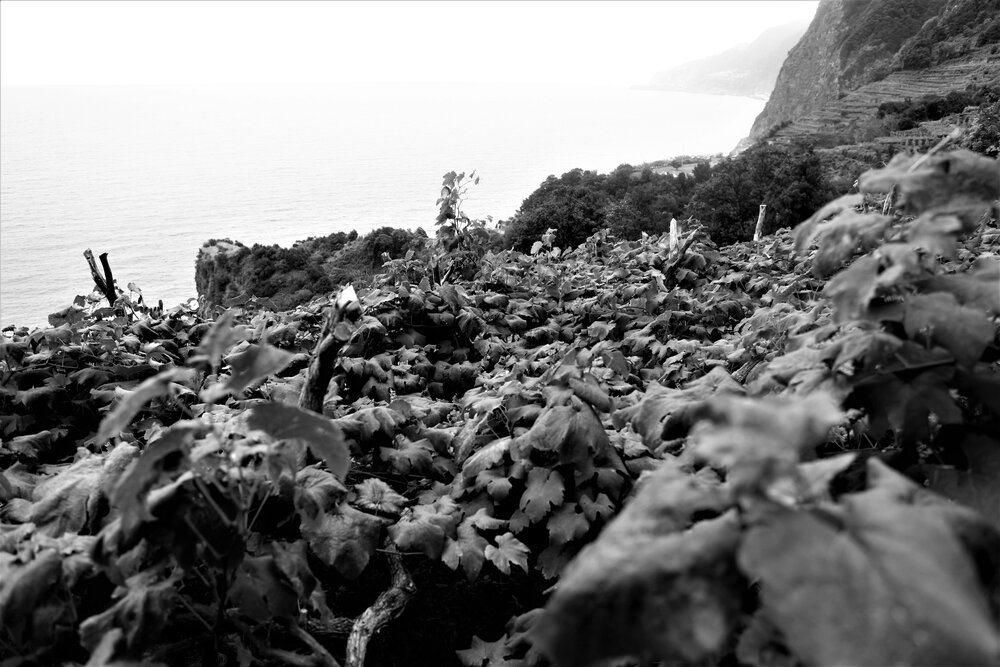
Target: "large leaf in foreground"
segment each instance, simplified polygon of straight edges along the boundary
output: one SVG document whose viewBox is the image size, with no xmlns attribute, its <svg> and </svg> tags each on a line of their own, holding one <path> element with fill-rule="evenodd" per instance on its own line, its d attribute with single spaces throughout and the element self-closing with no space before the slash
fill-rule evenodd
<svg viewBox="0 0 1000 667">
<path fill-rule="evenodd" d="M 96 437 L 97 443 L 102 444 L 125 429 L 132 420 L 147 403 L 155 398 L 171 394 L 174 390 L 174 384 L 188 382 L 195 374 L 195 370 L 183 368 L 174 368 L 162 372 L 143 381 L 135 390 L 127 392 L 111 412 L 105 417 L 100 426 Z"/>
<path fill-rule="evenodd" d="M 739 522 L 732 512 L 690 525 L 696 513 L 716 515 L 728 506 L 712 473 L 687 474 L 668 466 L 647 480 L 637 496 L 592 545 L 587 546 L 566 569 L 546 610 L 532 632 L 537 647 L 560 665 L 588 665 L 607 658 L 636 655 L 659 658 L 674 664 L 716 659 L 732 633 L 739 614 L 739 603 L 744 585 L 735 567 L 735 554 L 740 534 Z"/>
<path fill-rule="evenodd" d="M 251 428 L 259 429 L 280 440 L 297 439 L 304 441 L 318 458 L 324 461 L 331 472 L 341 481 L 345 480 L 350 464 L 350 451 L 341 428 L 326 417 L 289 405 L 278 403 L 266 403 L 253 406 L 247 421 Z"/>
<path fill-rule="evenodd" d="M 875 490 L 845 497 L 842 512 L 827 514 L 802 511 L 781 511 L 749 530 L 740 552 L 740 566 L 760 582 L 764 608 L 777 625 L 796 655 L 807 663 L 821 665 L 994 665 L 1000 656 L 1000 637 L 994 624 L 973 562 L 957 538 L 944 513 L 906 504 L 884 492 Z"/>
<path fill-rule="evenodd" d="M 314 553 L 325 563 L 335 568 L 346 578 L 356 579 L 366 567 L 378 543 L 384 521 L 374 516 L 358 511 L 344 503 L 336 515 L 324 514 L 314 521 L 303 522 L 302 533 Z"/>
<path fill-rule="evenodd" d="M 210 386 L 202 391 L 202 399 L 211 403 L 230 393 L 237 394 L 258 381 L 285 368 L 294 358 L 296 354 L 265 344 L 251 345 L 243 351 L 232 354 L 225 358 L 231 369 L 231 375 L 223 381 Z"/>
<path fill-rule="evenodd" d="M 136 456 L 139 450 L 133 445 L 120 442 L 117 447 L 105 457 L 90 455 L 83 457 L 37 485 L 33 492 L 34 503 L 30 513 L 30 520 L 37 525 L 39 531 L 55 538 L 67 532 L 94 531 L 102 514 L 102 500 L 107 497 L 123 471 Z"/>
<path fill-rule="evenodd" d="M 930 489 L 946 497 L 979 511 L 985 519 L 990 520 L 1000 531 L 1000 441 L 982 436 L 970 436 L 962 444 L 962 448 L 969 462 L 969 470 L 960 470 L 950 467 L 935 465 L 926 466 L 927 484 Z"/>
</svg>

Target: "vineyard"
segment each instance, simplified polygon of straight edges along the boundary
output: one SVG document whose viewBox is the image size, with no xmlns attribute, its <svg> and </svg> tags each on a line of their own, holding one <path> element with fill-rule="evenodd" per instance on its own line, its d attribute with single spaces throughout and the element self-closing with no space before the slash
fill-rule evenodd
<svg viewBox="0 0 1000 667">
<path fill-rule="evenodd" d="M 575 249 L 559 249 L 548 234 L 526 252 L 475 253 L 480 226 L 460 213 L 458 176 L 446 177 L 436 261 L 391 260 L 374 288 L 349 287 L 286 312 L 271 312 L 253 298 L 210 314 L 193 302 L 165 311 L 147 308 L 124 292 L 113 307 L 94 294 L 51 316 L 49 329 L 6 331 L 0 346 L 0 665 L 41 665 L 525 665 L 983 665 L 1000 663 L 1000 238 L 996 224 L 1000 163 L 966 151 L 894 159 L 886 168 L 861 175 L 859 193 L 833 200 L 800 225 L 757 242 L 718 247 L 695 225 L 672 244 L 669 234 L 627 243 L 602 230 Z"/>
</svg>

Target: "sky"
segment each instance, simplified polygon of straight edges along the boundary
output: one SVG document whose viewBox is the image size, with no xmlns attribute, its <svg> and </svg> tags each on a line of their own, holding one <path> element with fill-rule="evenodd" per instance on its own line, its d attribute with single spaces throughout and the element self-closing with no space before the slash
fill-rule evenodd
<svg viewBox="0 0 1000 667">
<path fill-rule="evenodd" d="M 111 1 L 107 2 L 3 0 L 0 4 L 0 81 L 3 85 L 384 82 L 582 83 L 631 85 L 644 82 L 657 71 L 750 41 L 767 27 L 812 18 L 817 1 L 585 2 L 470 1 L 419 2 Z"/>
</svg>

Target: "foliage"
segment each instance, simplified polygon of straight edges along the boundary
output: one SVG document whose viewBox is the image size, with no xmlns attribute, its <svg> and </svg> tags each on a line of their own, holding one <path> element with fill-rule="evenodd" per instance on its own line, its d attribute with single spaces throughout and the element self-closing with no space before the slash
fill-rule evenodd
<svg viewBox="0 0 1000 667">
<path fill-rule="evenodd" d="M 922 122 L 941 119 L 947 115 L 961 113 L 967 106 L 977 106 L 996 102 L 1000 92 L 995 86 L 971 86 L 964 91 L 952 91 L 945 95 L 926 95 L 916 99 L 907 98 L 901 101 L 891 101 L 880 104 L 877 111 L 877 118 L 886 120 L 885 131 L 912 129 Z"/>
<path fill-rule="evenodd" d="M 860 180 L 864 192 L 823 207 L 794 233 L 781 229 L 764 243 L 718 247 L 695 227 L 672 249 L 666 234 L 628 242 L 602 229 L 571 250 L 560 247 L 553 231 L 524 252 L 475 250 L 479 226 L 461 216 L 461 197 L 442 192 L 442 227 L 425 268 L 396 259 L 381 285 L 319 298 L 284 313 L 252 298 L 210 321 L 189 305 L 131 320 L 121 313 L 82 308 L 40 330 L 8 329 L 0 349 L 0 653 L 9 664 L 334 664 L 346 655 L 345 637 L 379 598 L 395 557 L 412 573 L 416 591 L 404 614 L 372 640 L 370 664 L 583 664 L 627 655 L 677 664 L 990 664 L 1000 655 L 1000 524 L 979 510 L 995 505 L 999 431 L 997 328 L 1000 248 L 988 208 L 997 196 L 997 163 L 965 151 L 928 159 L 902 158 Z M 352 317 L 333 324 L 341 345 L 321 414 L 301 410 L 298 399 L 332 307 L 350 301 Z M 909 219 L 878 213 L 891 182 Z M 463 253 L 476 253 L 477 274 L 463 279 Z"/>
<path fill-rule="evenodd" d="M 923 23 L 918 31 L 902 45 L 895 57 L 895 66 L 904 69 L 917 69 L 932 66 L 962 56 L 979 47 L 996 44 L 1000 33 L 1000 18 L 997 14 L 997 6 L 993 0 L 964 0 L 963 2 L 947 3 L 938 9 L 937 15 Z"/>
<path fill-rule="evenodd" d="M 840 44 L 840 54 L 845 60 L 849 59 L 850 64 L 844 73 L 845 77 L 865 83 L 882 77 L 871 76 L 865 80 L 861 79 L 873 65 L 884 65 L 885 60 L 892 57 L 909 38 L 919 32 L 924 23 L 940 12 L 942 3 L 938 0 L 884 0 L 876 3 L 849 2 L 844 4 L 843 23 L 850 28 Z"/>
<path fill-rule="evenodd" d="M 361 237 L 356 231 L 342 232 L 296 242 L 291 248 L 255 244 L 250 248 L 227 240 L 210 240 L 206 244 L 196 268 L 196 287 L 211 306 L 221 306 L 251 297 L 269 299 L 274 310 L 284 310 L 309 301 L 315 296 L 330 292 L 340 285 L 371 279 L 386 260 L 385 255 L 394 258 L 402 257 L 409 251 L 419 253 L 427 243 L 426 233 L 421 229 L 412 231 L 385 226 L 374 230 Z M 205 254 L 205 247 L 232 245 L 233 249 Z"/>
<path fill-rule="evenodd" d="M 854 451 L 809 461 L 849 428 L 879 441 L 888 430 L 917 476 L 952 469 L 940 464 L 965 450 L 970 470 L 995 470 L 986 453 L 999 448 L 997 404 L 985 387 L 996 387 L 1000 261 L 974 254 L 956 243 L 982 226 L 1000 194 L 997 162 L 960 151 L 940 157 L 898 157 L 886 168 L 862 176 L 861 190 L 875 193 L 897 184 L 906 210 L 917 218 L 898 226 L 882 214 L 864 212 L 862 195 L 845 196 L 825 207 L 795 231 L 799 253 L 818 243 L 812 262 L 817 278 L 835 274 L 823 290 L 833 310 L 829 323 L 813 323 L 743 391 L 756 398 L 709 397 L 684 420 L 693 427 L 683 454 L 665 464 L 607 529 L 570 564 L 544 614 L 531 630 L 535 645 L 559 664 L 592 664 L 606 658 L 663 659 L 673 663 L 718 662 L 735 643 L 738 661 L 749 664 L 990 664 L 1000 657 L 997 564 L 1000 560 L 1000 532 L 994 516 L 973 511 L 995 501 L 996 477 L 977 488 L 930 483 L 963 505 L 952 504 L 870 457 L 851 489 L 836 488 L 860 459 Z M 634 426 L 663 411 L 668 417 L 690 404 L 677 395 L 672 404 L 647 395 L 659 407 L 630 414 Z M 752 582 L 759 582 L 759 606 L 749 612 L 739 606 Z M 992 433 L 989 445 L 971 433 Z M 720 478 L 700 462 L 727 473 Z M 841 413 L 841 402 L 858 412 Z M 866 254 L 842 268 L 860 250 Z"/>
<path fill-rule="evenodd" d="M 708 163 L 700 161 L 691 178 L 682 173 L 677 176 L 658 173 L 649 166 L 638 168 L 624 163 L 607 175 L 576 169 L 557 178 L 551 175 L 522 204 L 517 213 L 505 226 L 505 241 L 508 246 L 524 252 L 549 229 L 555 230 L 555 246 L 567 248 L 576 247 L 592 234 L 602 229 L 608 229 L 620 239 L 637 240 L 642 233 L 659 234 L 668 231 L 671 218 L 679 217 L 692 192 L 694 185 L 707 177 Z"/>
<path fill-rule="evenodd" d="M 971 150 L 993 157 L 1000 156 L 1000 98 L 991 104 L 982 108 L 972 123 L 967 133 L 962 139 L 962 145 Z"/>
<path fill-rule="evenodd" d="M 760 204 L 766 204 L 765 232 L 770 233 L 778 229 L 795 225 L 809 216 L 830 195 L 821 160 L 811 147 L 803 145 L 784 145 L 759 143 L 735 157 L 724 160 L 712 169 L 710 178 L 697 186 L 684 213 L 702 222 L 716 241 L 723 244 L 752 239 Z"/>
</svg>

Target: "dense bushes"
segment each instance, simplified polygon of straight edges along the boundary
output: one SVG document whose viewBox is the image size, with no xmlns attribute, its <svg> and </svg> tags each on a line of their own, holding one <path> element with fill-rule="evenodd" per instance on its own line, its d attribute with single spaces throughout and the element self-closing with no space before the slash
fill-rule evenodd
<svg viewBox="0 0 1000 667">
<path fill-rule="evenodd" d="M 550 228 L 555 230 L 553 245 L 573 248 L 599 229 L 607 229 L 621 239 L 638 239 L 643 232 L 654 234 L 668 231 L 671 218 L 692 217 L 705 224 L 716 243 L 729 243 L 750 239 L 760 203 L 768 204 L 766 232 L 799 223 L 833 193 L 822 160 L 809 145 L 765 145 L 761 144 L 710 168 L 707 161 L 698 165 L 690 176 L 684 173 L 675 176 L 657 173 L 649 167 L 639 169 L 623 164 L 608 175 L 576 169 L 559 177 L 551 176 L 525 200 L 518 212 L 505 226 L 505 238 L 508 246 L 524 252 Z"/>
<path fill-rule="evenodd" d="M 710 178 L 698 185 L 685 212 L 705 224 L 714 241 L 724 244 L 751 239 L 760 204 L 767 204 L 764 233 L 798 224 L 833 194 L 824 173 L 823 164 L 814 150 L 808 145 L 776 145 L 758 144 L 738 156 L 725 160 L 712 169 Z"/>
<path fill-rule="evenodd" d="M 709 169 L 706 161 L 697 167 L 691 177 L 683 173 L 676 176 L 657 173 L 651 167 L 637 168 L 627 164 L 621 165 L 609 174 L 575 169 L 559 177 L 551 176 L 523 202 L 518 212 L 505 226 L 506 245 L 525 251 L 550 228 L 555 229 L 555 246 L 573 248 L 599 229 L 607 228 L 621 238 L 636 239 L 644 232 L 657 233 L 668 230 L 671 217 L 680 217 L 696 183 L 708 177 Z"/>
</svg>

